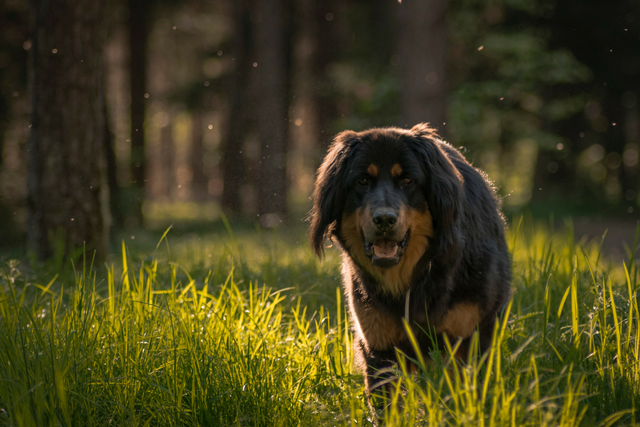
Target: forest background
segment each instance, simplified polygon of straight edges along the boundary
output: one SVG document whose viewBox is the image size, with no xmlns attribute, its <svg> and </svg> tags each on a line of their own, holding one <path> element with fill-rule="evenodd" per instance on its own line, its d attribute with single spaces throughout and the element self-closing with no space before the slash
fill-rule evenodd
<svg viewBox="0 0 640 427">
<path fill-rule="evenodd" d="M 409 126 L 427 121 L 496 182 L 507 215 L 524 210 L 540 217 L 572 215 L 584 222 L 635 223 L 640 207 L 640 5 L 637 1 L 467 0 L 402 1 L 380 0 L 218 0 L 143 0 L 90 2 L 1 0 L 0 9 L 0 248 L 14 257 L 29 248 L 40 258 L 48 258 L 61 241 L 67 252 L 84 244 L 105 253 L 124 231 L 141 227 L 162 229 L 169 224 L 212 224 L 224 213 L 230 218 L 268 227 L 300 223 L 308 210 L 315 172 L 334 134 L 345 129 L 361 130 L 376 126 Z"/>
<path fill-rule="evenodd" d="M 638 212 L 640 205 L 640 3 L 635 0 L 402 0 L 28 0 L 0 0 L 0 331 L 0 425 L 370 425 L 375 418 L 366 407 L 362 378 L 352 364 L 353 337 L 340 286 L 339 253 L 330 249 L 322 262 L 308 250 L 305 224 L 315 172 L 334 135 L 341 130 L 429 123 L 495 181 L 507 216 L 507 240 L 513 263 L 513 301 L 484 357 L 449 366 L 437 351 L 429 354 L 435 365 L 419 362 L 418 376 L 399 366 L 396 398 L 407 411 L 386 414 L 385 425 L 518 425 L 589 426 L 636 425 L 640 385 L 640 312 L 638 304 Z"/>
</svg>

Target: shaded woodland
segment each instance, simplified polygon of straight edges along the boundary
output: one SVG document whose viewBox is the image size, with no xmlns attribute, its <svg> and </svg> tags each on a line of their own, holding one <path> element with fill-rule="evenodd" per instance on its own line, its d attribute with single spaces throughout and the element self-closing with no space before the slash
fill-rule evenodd
<svg viewBox="0 0 640 427">
<path fill-rule="evenodd" d="M 345 129 L 361 130 L 375 126 L 407 126 L 429 121 L 448 142 L 464 148 L 470 161 L 487 171 L 498 187 L 507 213 L 523 210 L 636 218 L 640 203 L 640 3 L 631 0 L 595 1 L 498 0 L 492 1 L 299 0 L 169 1 L 158 0 L 100 1 L 78 4 L 66 0 L 0 1 L 0 247 L 27 247 L 42 260 L 52 255 L 57 247 L 69 253 L 85 245 L 104 254 L 117 232 L 137 227 L 155 227 L 178 221 L 216 221 L 222 211 L 230 218 L 243 218 L 266 227 L 301 221 L 308 209 L 315 171 L 334 134 Z"/>
</svg>

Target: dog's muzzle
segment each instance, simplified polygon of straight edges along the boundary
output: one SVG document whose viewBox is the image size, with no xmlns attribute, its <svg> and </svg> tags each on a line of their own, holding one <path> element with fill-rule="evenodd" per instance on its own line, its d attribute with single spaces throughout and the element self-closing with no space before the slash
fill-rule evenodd
<svg viewBox="0 0 640 427">
<path fill-rule="evenodd" d="M 402 240 L 398 241 L 384 237 L 378 238 L 372 241 L 368 241 L 365 237 L 365 252 L 370 259 L 373 265 L 384 268 L 388 268 L 397 265 L 404 254 L 410 237 L 410 230 L 407 231 Z"/>
</svg>

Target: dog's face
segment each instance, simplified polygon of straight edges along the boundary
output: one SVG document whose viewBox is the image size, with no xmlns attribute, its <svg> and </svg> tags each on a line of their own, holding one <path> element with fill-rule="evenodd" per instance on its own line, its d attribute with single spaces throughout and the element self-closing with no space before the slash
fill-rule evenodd
<svg viewBox="0 0 640 427">
<path fill-rule="evenodd" d="M 327 232 L 339 240 L 341 245 L 361 268 L 383 281 L 391 282 L 391 288 L 400 287 L 409 281 L 415 266 L 432 243 L 435 253 L 449 251 L 456 242 L 457 205 L 459 201 L 460 177 L 454 167 L 435 141 L 433 131 L 424 125 L 419 125 L 410 130 L 396 129 L 376 129 L 359 133 L 347 131 L 338 135 L 319 171 L 314 194 L 314 207 L 311 213 L 311 244 L 319 255 L 323 252 L 322 243 Z"/>
<path fill-rule="evenodd" d="M 432 220 L 423 191 L 426 177 L 416 158 L 399 137 L 386 135 L 372 135 L 368 141 L 355 153 L 345 180 L 346 184 L 346 198 L 341 225 L 338 235 L 358 261 L 366 267 L 369 262 L 374 267 L 389 268 L 398 265 L 409 249 L 423 253 L 428 244 L 427 238 L 432 236 Z"/>
</svg>

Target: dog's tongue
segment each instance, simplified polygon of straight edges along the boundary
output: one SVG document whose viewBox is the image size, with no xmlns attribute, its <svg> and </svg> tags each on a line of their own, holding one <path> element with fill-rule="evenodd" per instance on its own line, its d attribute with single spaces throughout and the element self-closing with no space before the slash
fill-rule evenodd
<svg viewBox="0 0 640 427">
<path fill-rule="evenodd" d="M 379 239 L 374 243 L 373 247 L 375 255 L 379 258 L 392 258 L 396 255 L 398 248 L 398 243 L 387 239 Z"/>
</svg>

